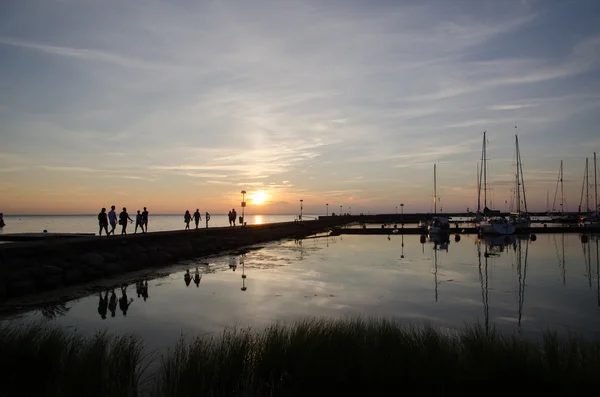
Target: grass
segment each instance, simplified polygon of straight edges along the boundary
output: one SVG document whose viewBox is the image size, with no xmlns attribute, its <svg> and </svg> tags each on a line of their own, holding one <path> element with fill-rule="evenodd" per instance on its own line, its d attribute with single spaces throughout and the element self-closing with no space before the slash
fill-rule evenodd
<svg viewBox="0 0 600 397">
<path fill-rule="evenodd" d="M 187 340 L 183 338 L 158 361 L 150 385 L 140 385 L 145 363 L 149 361 L 140 341 L 131 336 L 109 336 L 103 332 L 88 340 L 61 330 L 32 326 L 21 328 L 0 328 L 0 354 L 7 369 L 0 371 L 1 396 L 140 396 L 145 389 L 154 396 L 273 396 L 410 394 L 415 395 L 435 395 L 465 392 L 503 392 L 520 393 L 526 390 L 576 393 L 586 391 L 600 372 L 600 341 L 590 341 L 574 335 L 562 338 L 553 333 L 547 333 L 538 341 L 523 340 L 517 335 L 505 335 L 476 325 L 459 332 L 446 332 L 426 327 L 403 327 L 388 319 L 369 320 L 355 318 L 343 320 L 308 319 L 291 325 L 274 325 L 258 332 L 248 329 L 227 329 L 220 336 Z"/>
</svg>

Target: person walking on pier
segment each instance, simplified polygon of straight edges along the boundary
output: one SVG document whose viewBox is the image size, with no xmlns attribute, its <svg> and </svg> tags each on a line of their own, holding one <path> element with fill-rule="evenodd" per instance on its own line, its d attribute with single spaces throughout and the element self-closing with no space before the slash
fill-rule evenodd
<svg viewBox="0 0 600 397">
<path fill-rule="evenodd" d="M 135 235 L 137 232 L 138 227 L 140 227 L 143 234 L 144 232 L 143 217 L 140 210 L 137 210 L 136 220 L 136 224 L 134 232 Z"/>
<path fill-rule="evenodd" d="M 199 221 L 201 221 L 201 215 L 199 211 L 199 209 L 197 209 L 193 216 L 195 223 L 196 229 L 200 228 L 199 227 Z"/>
<path fill-rule="evenodd" d="M 191 221 L 192 217 L 189 211 L 190 210 L 186 210 L 185 214 L 184 215 L 184 221 L 186 225 L 185 228 L 185 230 L 189 230 L 190 229 L 189 224 Z"/>
<path fill-rule="evenodd" d="M 143 233 L 146 233 L 148 230 L 148 219 L 149 213 L 146 207 L 144 207 L 142 213 L 142 217 Z"/>
<path fill-rule="evenodd" d="M 232 226 L 232 211 L 230 211 L 229 210 L 228 215 L 229 226 Z"/>
<path fill-rule="evenodd" d="M 122 211 L 119 215 L 119 223 L 122 227 L 121 235 L 125 235 L 128 221 L 133 223 L 133 221 L 129 216 L 127 212 L 125 207 L 124 206 Z"/>
<path fill-rule="evenodd" d="M 109 211 L 108 215 L 108 219 L 110 223 L 111 227 L 111 231 L 107 234 L 112 234 L 114 237 L 114 232 L 116 228 L 117 220 L 117 216 L 115 210 L 115 205 L 112 205 L 111 207 L 111 211 Z"/>
<path fill-rule="evenodd" d="M 105 234 L 108 236 L 109 232 L 108 231 L 108 219 L 106 211 L 106 208 L 102 208 L 100 213 L 98 214 L 99 228 L 99 236 L 102 236 L 102 232 L 103 228 L 105 230 Z"/>
<path fill-rule="evenodd" d="M 235 227 L 236 225 L 236 221 L 237 213 L 235 209 L 232 209 L 231 213 L 232 225 L 233 226 Z"/>
</svg>

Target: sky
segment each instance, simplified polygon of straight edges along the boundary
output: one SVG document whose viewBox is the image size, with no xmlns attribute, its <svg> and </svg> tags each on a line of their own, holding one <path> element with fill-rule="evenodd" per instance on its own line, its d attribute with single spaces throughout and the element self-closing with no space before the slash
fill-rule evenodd
<svg viewBox="0 0 600 397">
<path fill-rule="evenodd" d="M 561 159 L 564 163 L 565 210 L 574 211 L 579 206 L 587 156 L 593 184 L 592 152 L 600 150 L 600 2 L 596 0 L 429 0 L 305 0 L 301 1 L 223 0 L 3 0 L 0 4 L 0 212 L 18 214 L 94 213 L 113 204 L 135 209 L 147 206 L 152 213 L 183 213 L 186 209 L 222 213 L 241 204 L 241 190 L 247 190 L 248 212 L 268 214 L 295 214 L 303 201 L 304 213 L 324 214 L 329 203 L 329 212 L 375 213 L 410 212 L 433 211 L 433 164 L 437 164 L 438 212 L 462 211 L 477 208 L 477 171 L 484 129 L 488 133 L 488 206 L 503 210 L 514 197 L 515 136 L 518 132 L 528 210 L 543 211 L 553 206 Z"/>
</svg>

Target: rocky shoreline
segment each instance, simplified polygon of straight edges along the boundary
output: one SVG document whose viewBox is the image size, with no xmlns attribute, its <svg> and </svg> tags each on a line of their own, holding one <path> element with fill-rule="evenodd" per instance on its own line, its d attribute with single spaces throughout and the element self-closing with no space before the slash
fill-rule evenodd
<svg viewBox="0 0 600 397">
<path fill-rule="evenodd" d="M 111 276 L 153 268 L 166 266 L 179 260 L 212 255 L 225 251 L 261 243 L 288 238 L 300 238 L 324 231 L 341 223 L 339 219 L 334 219 L 280 223 L 239 227 L 228 227 L 181 231 L 159 232 L 121 236 L 100 237 L 96 236 L 64 240 L 52 239 L 36 242 L 5 244 L 0 245 L 0 300 L 72 286 Z"/>
</svg>

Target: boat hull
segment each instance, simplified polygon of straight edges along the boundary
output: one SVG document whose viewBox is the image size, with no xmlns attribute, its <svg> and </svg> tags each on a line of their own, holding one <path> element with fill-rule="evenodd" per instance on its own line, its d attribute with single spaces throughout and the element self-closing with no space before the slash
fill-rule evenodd
<svg viewBox="0 0 600 397">
<path fill-rule="evenodd" d="M 496 223 L 482 222 L 479 228 L 481 234 L 488 235 L 510 235 L 515 234 L 516 228 L 514 224 L 508 222 L 502 223 Z"/>
</svg>

